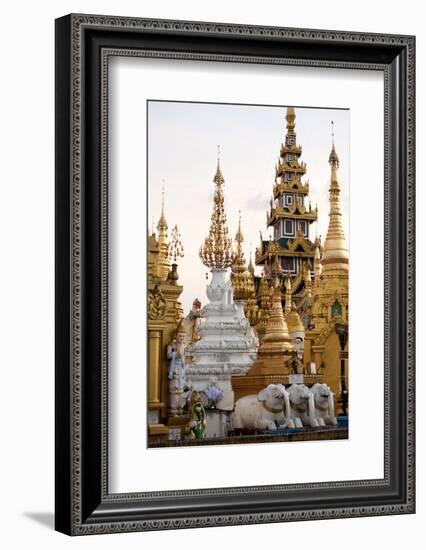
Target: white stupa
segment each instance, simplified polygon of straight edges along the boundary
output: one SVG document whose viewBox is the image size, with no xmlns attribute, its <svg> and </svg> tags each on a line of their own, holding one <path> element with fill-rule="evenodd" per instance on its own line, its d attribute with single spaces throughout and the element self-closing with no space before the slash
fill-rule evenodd
<svg viewBox="0 0 426 550">
<path fill-rule="evenodd" d="M 186 380 L 194 390 L 208 392 L 212 384 L 224 394 L 216 403 L 216 411 L 231 411 L 234 406 L 234 393 L 232 387 L 232 377 L 246 375 L 256 357 L 256 342 L 240 301 L 235 302 L 233 286 L 228 276 L 228 271 L 235 259 L 232 249 L 232 243 L 228 233 L 224 204 L 223 187 L 224 181 L 218 160 L 217 170 L 213 180 L 215 184 L 214 203 L 209 234 L 200 249 L 200 259 L 211 271 L 212 277 L 206 291 L 209 302 L 201 311 L 203 320 L 198 330 L 199 340 L 192 344 L 190 351 L 192 360 L 185 369 Z M 220 427 L 215 426 L 216 432 L 224 432 Z M 216 433 L 217 436 L 225 433 Z"/>
</svg>

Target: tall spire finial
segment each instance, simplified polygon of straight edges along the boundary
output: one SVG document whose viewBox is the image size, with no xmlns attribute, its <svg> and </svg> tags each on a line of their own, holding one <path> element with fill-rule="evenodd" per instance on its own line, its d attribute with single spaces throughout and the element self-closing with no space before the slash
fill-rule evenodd
<svg viewBox="0 0 426 550">
<path fill-rule="evenodd" d="M 165 183 L 163 178 L 162 181 L 162 188 L 161 192 L 162 196 L 161 203 L 161 213 L 160 218 L 157 225 L 157 229 L 160 231 L 161 230 L 167 231 L 168 227 L 164 212 L 165 196 Z"/>
<path fill-rule="evenodd" d="M 239 219 L 238 230 L 235 239 L 235 240 L 240 246 L 243 241 L 244 240 L 241 228 L 241 210 L 239 210 Z"/>
<path fill-rule="evenodd" d="M 252 242 L 250 242 L 250 258 L 248 266 L 248 270 L 253 276 L 254 274 L 254 267 L 252 261 Z"/>
<path fill-rule="evenodd" d="M 221 172 L 220 165 L 220 146 L 218 143 L 217 148 L 218 152 L 217 153 L 217 168 L 215 176 L 213 181 L 216 183 L 221 184 L 225 183 L 223 182 L 225 181 Z"/>
<path fill-rule="evenodd" d="M 242 245 L 244 239 L 241 227 L 241 210 L 239 210 L 239 219 L 238 230 L 235 237 L 236 247 L 233 262 L 231 268 L 231 280 L 233 287 L 235 300 L 247 300 L 251 295 L 254 289 L 250 283 L 250 276 L 246 268 L 244 253 Z"/>
<path fill-rule="evenodd" d="M 157 225 L 158 233 L 159 252 L 158 261 L 158 275 L 164 280 L 166 280 L 170 269 L 170 264 L 168 256 L 169 245 L 167 232 L 168 226 L 164 213 L 164 180 L 162 180 L 162 196 L 161 215 Z"/>
<path fill-rule="evenodd" d="M 330 271 L 335 271 L 339 269 L 348 271 L 348 251 L 342 224 L 342 216 L 340 208 L 340 189 L 337 172 L 339 165 L 339 159 L 334 146 L 334 131 L 333 133 L 333 144 L 329 159 L 331 170 L 329 194 L 329 202 L 330 206 L 329 215 L 329 223 L 326 237 L 323 248 L 322 263 L 324 269 L 323 273 Z"/>
<path fill-rule="evenodd" d="M 204 241 L 200 248 L 199 255 L 205 266 L 211 269 L 226 269 L 232 265 L 234 257 L 233 258 L 232 242 L 228 235 L 228 230 L 226 216 L 224 208 L 224 199 L 222 186 L 225 180 L 221 174 L 219 164 L 214 178 L 215 188 L 213 203 L 213 209 L 210 226 L 209 235 Z"/>
<path fill-rule="evenodd" d="M 332 147 L 331 152 L 329 158 L 329 163 L 333 168 L 333 166 L 338 168 L 339 166 L 339 158 L 335 150 L 334 137 L 334 122 L 332 119 L 331 123 L 332 137 Z"/>
</svg>

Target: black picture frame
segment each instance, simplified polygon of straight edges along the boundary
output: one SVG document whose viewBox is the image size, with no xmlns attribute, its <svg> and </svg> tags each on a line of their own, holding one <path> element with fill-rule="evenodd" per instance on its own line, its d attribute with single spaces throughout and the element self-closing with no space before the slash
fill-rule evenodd
<svg viewBox="0 0 426 550">
<path fill-rule="evenodd" d="M 326 30 L 314 30 L 72 14 L 56 20 L 56 427 L 56 530 L 74 535 L 256 523 L 415 513 L 414 371 L 415 153 L 415 37 Z M 107 361 L 107 171 L 104 151 L 108 108 L 105 92 L 108 55 L 131 55 L 135 50 L 148 57 L 204 59 L 234 62 L 291 64 L 300 66 L 337 67 L 344 69 L 373 69 L 384 73 L 385 165 L 385 319 L 385 382 L 384 479 L 373 480 L 162 492 L 119 494 L 108 494 L 107 451 L 107 408 L 108 398 Z"/>
</svg>

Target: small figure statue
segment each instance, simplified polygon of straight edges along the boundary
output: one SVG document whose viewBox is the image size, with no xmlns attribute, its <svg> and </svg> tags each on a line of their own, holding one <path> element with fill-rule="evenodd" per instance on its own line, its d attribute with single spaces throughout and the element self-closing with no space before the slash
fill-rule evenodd
<svg viewBox="0 0 426 550">
<path fill-rule="evenodd" d="M 177 284 L 179 277 L 177 270 L 177 264 L 175 263 L 173 263 L 169 272 L 167 276 L 167 283 L 171 285 L 177 285 Z"/>
<path fill-rule="evenodd" d="M 181 328 L 184 333 L 185 331 L 185 337 L 184 342 L 188 347 L 193 343 L 199 340 L 198 330 L 201 323 L 201 302 L 196 298 L 193 303 L 192 307 L 189 313 L 181 322 Z"/>
<path fill-rule="evenodd" d="M 285 364 L 288 369 L 289 373 L 296 374 L 304 374 L 304 370 L 303 363 L 300 358 L 297 350 L 293 350 L 292 352 L 292 356 Z"/>
<path fill-rule="evenodd" d="M 186 426 L 185 430 L 188 435 L 190 439 L 204 439 L 205 435 L 206 424 L 206 415 L 204 407 L 201 402 L 202 397 L 198 392 L 194 391 L 192 394 L 189 407 L 190 415 L 190 419 Z"/>
<path fill-rule="evenodd" d="M 193 303 L 192 308 L 189 314 L 189 320 L 193 322 L 192 329 L 191 342 L 195 342 L 195 341 L 199 340 L 198 330 L 201 322 L 201 302 L 196 298 Z"/>
<path fill-rule="evenodd" d="M 167 358 L 169 361 L 168 377 L 169 383 L 169 411 L 172 416 L 178 416 L 182 415 L 183 402 L 182 404 L 185 381 L 185 332 L 179 323 L 175 336 L 172 341 L 167 347 Z"/>
<path fill-rule="evenodd" d="M 303 359 L 304 349 L 304 339 L 300 336 L 296 336 L 293 340 L 294 349 L 297 353 L 299 359 L 301 360 Z"/>
<path fill-rule="evenodd" d="M 208 408 L 216 408 L 217 403 L 223 398 L 224 392 L 217 385 L 217 377 L 211 377 L 209 386 L 205 392 L 209 401 Z"/>
</svg>

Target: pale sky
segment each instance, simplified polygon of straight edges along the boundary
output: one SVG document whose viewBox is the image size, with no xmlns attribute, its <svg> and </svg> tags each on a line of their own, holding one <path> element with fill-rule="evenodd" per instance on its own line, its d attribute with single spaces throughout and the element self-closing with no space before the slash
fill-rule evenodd
<svg viewBox="0 0 426 550">
<path fill-rule="evenodd" d="M 169 234 L 176 223 L 182 236 L 185 256 L 178 261 L 179 283 L 185 287 L 180 298 L 186 315 L 196 297 L 205 305 L 207 301 L 205 293 L 207 268 L 201 262 L 198 253 L 201 244 L 208 234 L 213 204 L 214 185 L 213 180 L 217 163 L 217 145 L 220 144 L 220 163 L 225 182 L 224 186 L 225 208 L 230 233 L 234 239 L 238 224 L 238 211 L 241 210 L 245 255 L 248 262 L 251 245 L 254 263 L 255 248 L 259 245 L 259 229 L 265 239 L 272 234 L 272 229 L 266 227 L 266 217 L 275 177 L 275 166 L 286 131 L 286 106 L 260 106 L 148 101 L 148 220 L 151 227 L 153 217 L 155 229 L 161 212 L 161 190 L 163 179 L 165 188 L 165 216 L 169 226 Z M 327 232 L 329 207 L 328 194 L 330 171 L 328 160 L 331 148 L 331 121 L 334 121 L 335 147 L 340 159 L 339 179 L 341 190 L 341 204 L 345 234 L 349 245 L 349 110 L 295 107 L 297 143 L 302 146 L 301 160 L 307 164 L 307 172 L 302 181 L 310 183 L 310 197 L 313 207 L 318 204 L 318 226 L 311 224 L 310 239 L 314 239 L 317 231 L 324 241 Z M 261 274 L 261 269 L 256 267 L 256 274 Z"/>
</svg>

